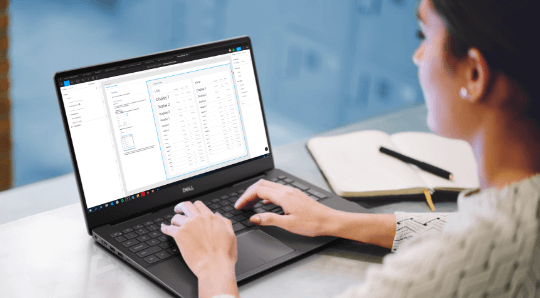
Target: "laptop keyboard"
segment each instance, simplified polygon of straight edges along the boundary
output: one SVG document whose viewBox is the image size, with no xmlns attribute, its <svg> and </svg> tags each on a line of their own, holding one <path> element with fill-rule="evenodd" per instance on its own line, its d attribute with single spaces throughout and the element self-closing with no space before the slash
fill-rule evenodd
<svg viewBox="0 0 540 298">
<path fill-rule="evenodd" d="M 141 222 L 130 227 L 110 234 L 116 241 L 126 247 L 149 264 L 156 263 L 179 254 L 179 250 L 173 238 L 162 233 L 160 227 L 162 223 L 169 224 L 175 213 L 171 213 L 163 216 Z M 248 221 L 252 215 L 259 213 L 270 212 L 282 215 L 284 212 L 280 206 L 273 204 L 264 204 L 260 201 L 250 209 L 235 210 L 234 205 L 245 190 L 240 189 L 225 195 L 202 202 L 213 212 L 218 212 L 226 218 L 232 221 L 234 233 L 238 232 L 254 225 Z M 293 187 L 299 189 L 313 199 L 318 201 L 327 197 L 325 195 L 285 176 L 280 176 L 269 180 L 277 183 Z"/>
</svg>

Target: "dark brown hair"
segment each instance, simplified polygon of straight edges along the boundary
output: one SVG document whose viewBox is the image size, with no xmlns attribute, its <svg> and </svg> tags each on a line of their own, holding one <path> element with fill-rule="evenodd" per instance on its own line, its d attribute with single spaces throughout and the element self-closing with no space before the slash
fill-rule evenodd
<svg viewBox="0 0 540 298">
<path fill-rule="evenodd" d="M 525 0 L 430 0 L 437 14 L 446 26 L 448 32 L 447 43 L 452 55 L 458 58 L 465 56 L 471 47 L 475 47 L 483 54 L 492 72 L 501 71 L 513 80 L 529 99 L 529 105 L 527 109 L 529 115 L 540 128 L 540 62 L 539 33 L 537 1 Z"/>
</svg>

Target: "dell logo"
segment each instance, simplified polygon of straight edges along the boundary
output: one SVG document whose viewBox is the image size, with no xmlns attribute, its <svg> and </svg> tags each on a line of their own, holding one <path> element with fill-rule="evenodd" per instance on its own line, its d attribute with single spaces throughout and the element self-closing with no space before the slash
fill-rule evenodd
<svg viewBox="0 0 540 298">
<path fill-rule="evenodd" d="M 183 193 L 190 192 L 188 191 L 192 191 L 194 190 L 193 186 L 190 186 L 182 188 Z"/>
</svg>

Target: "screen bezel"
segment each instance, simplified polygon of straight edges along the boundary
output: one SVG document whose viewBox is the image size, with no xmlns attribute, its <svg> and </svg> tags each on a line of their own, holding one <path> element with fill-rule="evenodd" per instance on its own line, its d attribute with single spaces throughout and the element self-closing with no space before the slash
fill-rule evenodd
<svg viewBox="0 0 540 298">
<path fill-rule="evenodd" d="M 235 38 L 162 52 L 91 66 L 63 71 L 55 73 L 53 78 L 61 113 L 73 167 L 88 232 L 91 236 L 92 229 L 107 224 L 128 219 L 161 207 L 190 199 L 194 197 L 257 175 L 274 168 L 274 163 L 262 99 L 251 40 L 248 36 Z M 186 181 L 174 182 L 175 186 L 167 187 L 151 195 L 152 199 L 142 198 L 94 212 L 89 213 L 87 206 L 76 156 L 60 89 L 59 78 L 69 77 L 100 70 L 117 67 L 127 64 L 132 64 L 171 55 L 184 54 L 192 52 L 222 47 L 231 46 L 239 43 L 247 43 L 250 50 L 257 89 L 269 150 L 268 156 L 264 158 L 256 158 L 237 164 L 214 170 L 200 175 L 195 179 L 190 178 Z M 189 186 L 194 189 L 187 194 L 182 193 L 182 189 Z"/>
</svg>

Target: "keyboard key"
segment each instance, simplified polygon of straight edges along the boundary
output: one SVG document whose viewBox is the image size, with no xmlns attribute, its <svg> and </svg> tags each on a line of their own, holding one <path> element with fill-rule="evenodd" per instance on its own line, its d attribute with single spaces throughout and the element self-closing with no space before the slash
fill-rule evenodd
<svg viewBox="0 0 540 298">
<path fill-rule="evenodd" d="M 151 239 L 152 238 L 147 235 L 142 235 L 138 237 L 137 236 L 137 240 L 138 240 L 142 242 L 147 241 Z"/>
<path fill-rule="evenodd" d="M 162 251 L 157 253 L 154 255 L 161 259 L 165 259 L 172 256 L 172 255 L 168 253 L 166 251 Z"/>
<path fill-rule="evenodd" d="M 233 204 L 233 206 L 235 202 L 236 204 L 236 201 L 240 198 L 236 196 L 234 197 L 229 198 L 229 202 Z"/>
<path fill-rule="evenodd" d="M 263 206 L 264 204 L 263 203 L 259 201 L 260 202 L 258 202 L 252 207 L 256 208 L 259 208 Z"/>
<path fill-rule="evenodd" d="M 279 178 L 277 179 L 281 179 L 282 180 L 288 178 L 285 176 L 281 175 L 277 177 Z"/>
<path fill-rule="evenodd" d="M 143 228 L 144 226 L 139 224 L 139 225 L 134 226 L 133 229 L 136 230 Z"/>
<path fill-rule="evenodd" d="M 145 257 L 149 255 L 153 254 L 162 250 L 162 248 L 158 246 L 155 246 L 142 250 L 136 254 L 140 257 Z"/>
<path fill-rule="evenodd" d="M 223 206 L 230 205 L 230 202 L 227 200 L 223 200 L 218 203 L 221 204 Z"/>
<path fill-rule="evenodd" d="M 145 258 L 143 259 L 150 264 L 154 263 L 159 261 L 159 258 L 153 255 L 151 256 L 149 256 Z"/>
<path fill-rule="evenodd" d="M 260 208 L 256 208 L 253 210 L 257 213 L 264 213 L 267 211 L 264 209 Z"/>
<path fill-rule="evenodd" d="M 225 206 L 221 208 L 221 210 L 226 211 L 230 211 L 234 209 L 235 209 L 235 208 L 229 205 L 227 206 Z"/>
<path fill-rule="evenodd" d="M 223 206 L 217 203 L 215 203 L 209 206 L 212 210 L 212 208 L 214 209 L 218 209 L 222 207 Z"/>
<path fill-rule="evenodd" d="M 125 247 L 128 247 L 141 243 L 135 239 L 131 239 L 133 240 L 129 240 L 122 243 Z"/>
<path fill-rule="evenodd" d="M 285 182 L 290 184 L 291 183 L 295 181 L 289 178 L 287 178 L 283 180 Z"/>
<path fill-rule="evenodd" d="M 244 213 L 240 210 L 234 209 L 228 212 L 232 213 L 234 215 L 238 215 Z"/>
<path fill-rule="evenodd" d="M 116 237 L 115 240 L 119 242 L 122 242 L 128 239 L 123 236 L 118 236 L 120 237 Z"/>
<path fill-rule="evenodd" d="M 178 254 L 180 254 L 180 252 L 178 248 L 177 247 L 174 247 L 166 249 L 166 251 L 173 255 Z"/>
<path fill-rule="evenodd" d="M 148 226 L 154 224 L 154 222 L 152 221 L 148 221 L 144 223 L 143 222 L 144 226 Z"/>
<path fill-rule="evenodd" d="M 160 217 L 157 218 L 153 220 L 155 223 L 156 223 L 164 221 L 164 219 Z"/>
<path fill-rule="evenodd" d="M 216 199 L 212 199 L 211 202 L 216 203 L 220 201 L 222 199 L 218 198 L 214 198 Z"/>
<path fill-rule="evenodd" d="M 243 215 L 250 217 L 251 216 L 255 214 L 255 211 L 252 209 L 243 209 L 242 212 L 243 210 Z"/>
<path fill-rule="evenodd" d="M 246 219 L 247 217 L 243 215 L 236 215 L 238 216 L 234 216 L 233 218 L 238 221 L 242 221 Z"/>
<path fill-rule="evenodd" d="M 310 195 L 308 196 L 316 201 L 317 201 L 321 200 L 317 197 L 313 195 Z"/>
<path fill-rule="evenodd" d="M 309 193 L 319 198 L 319 199 L 323 199 L 327 197 L 327 196 L 319 192 L 312 189 L 308 190 Z"/>
<path fill-rule="evenodd" d="M 278 178 L 273 178 L 269 181 L 276 182 L 280 181 L 279 180 Z"/>
<path fill-rule="evenodd" d="M 137 253 L 138 256 L 142 258 L 146 257 L 146 256 L 154 254 L 157 252 L 162 250 L 162 248 L 158 246 L 153 246 L 149 248 L 148 248 Z"/>
<path fill-rule="evenodd" d="M 109 235 L 114 238 L 122 235 L 122 233 L 120 232 L 116 232 Z"/>
<path fill-rule="evenodd" d="M 308 190 L 309 188 L 309 187 L 298 182 L 293 182 L 292 185 L 293 186 L 303 191 Z"/>
<path fill-rule="evenodd" d="M 279 211 L 275 213 L 279 215 L 284 215 L 284 211 L 282 210 Z"/>
<path fill-rule="evenodd" d="M 157 225 L 154 224 L 154 225 L 147 226 L 146 228 L 150 231 L 154 231 L 160 229 Z"/>
<path fill-rule="evenodd" d="M 222 213 L 223 217 L 224 217 L 229 219 L 235 215 L 231 214 L 233 213 L 227 212 L 223 214 Z"/>
<path fill-rule="evenodd" d="M 230 196 L 236 196 L 239 194 L 235 192 L 233 192 L 228 195 Z"/>
<path fill-rule="evenodd" d="M 271 210 L 270 211 L 270 212 L 277 213 L 277 212 L 282 210 L 282 208 L 280 207 L 276 207 L 278 208 L 275 208 Z"/>
<path fill-rule="evenodd" d="M 278 181 L 277 183 L 282 185 L 286 185 L 288 184 L 282 181 Z"/>
<path fill-rule="evenodd" d="M 129 228 L 122 230 L 123 233 L 128 233 L 133 232 L 133 229 Z"/>
<path fill-rule="evenodd" d="M 245 228 L 246 226 L 240 223 L 236 223 L 232 225 L 234 233 L 235 232 L 236 232 Z"/>
<path fill-rule="evenodd" d="M 263 204 L 262 209 L 267 210 L 267 211 L 276 208 L 274 207 L 278 207 L 278 205 L 271 203 L 270 204 L 264 205 Z"/>
<path fill-rule="evenodd" d="M 141 229 L 139 229 L 135 231 L 137 234 L 141 235 L 145 234 L 149 232 L 147 229 L 143 228 Z"/>
<path fill-rule="evenodd" d="M 240 195 L 244 193 L 246 191 L 243 189 L 239 189 L 241 190 L 237 190 L 237 193 Z"/>
<path fill-rule="evenodd" d="M 227 199 L 230 197 L 226 195 L 220 197 L 221 200 Z"/>
<path fill-rule="evenodd" d="M 127 239 L 131 239 L 134 238 L 138 236 L 136 233 L 132 232 L 128 233 L 123 236 L 126 237 Z"/>
<path fill-rule="evenodd" d="M 164 249 L 169 248 L 173 246 L 174 245 L 169 242 L 164 242 L 158 245 L 160 246 L 160 247 Z"/>
<path fill-rule="evenodd" d="M 156 238 L 162 242 L 164 242 L 168 240 L 168 238 L 171 238 L 172 240 L 172 237 L 169 237 L 165 235 L 163 235 L 159 237 Z"/>
<path fill-rule="evenodd" d="M 165 219 L 169 220 L 173 218 L 175 216 L 173 215 L 165 215 L 164 218 Z"/>
<path fill-rule="evenodd" d="M 148 248 L 148 245 L 144 243 L 140 243 L 140 244 L 135 245 L 129 248 L 133 252 L 135 252 Z"/>
<path fill-rule="evenodd" d="M 154 232 L 149 232 L 151 233 L 147 234 L 153 238 L 158 237 L 164 234 L 158 231 L 152 231 Z"/>
<path fill-rule="evenodd" d="M 238 221 L 233 218 L 228 219 L 230 220 L 232 224 L 236 223 Z"/>
<path fill-rule="evenodd" d="M 156 239 L 152 239 L 150 240 L 145 242 L 150 246 L 152 246 L 162 243 L 158 240 Z"/>
<path fill-rule="evenodd" d="M 253 226 L 251 225 L 255 225 L 249 221 L 249 219 L 242 221 L 241 223 L 248 227 Z"/>
</svg>

